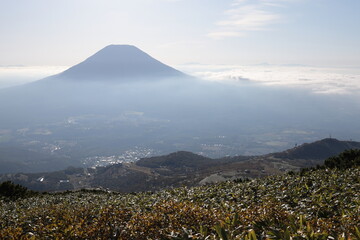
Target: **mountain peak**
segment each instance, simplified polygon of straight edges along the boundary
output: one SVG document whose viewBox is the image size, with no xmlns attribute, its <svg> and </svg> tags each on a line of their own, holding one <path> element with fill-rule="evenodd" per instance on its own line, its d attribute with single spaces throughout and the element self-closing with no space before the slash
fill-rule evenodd
<svg viewBox="0 0 360 240">
<path fill-rule="evenodd" d="M 102 50 L 112 48 L 133 48 L 138 49 L 136 46 L 127 44 L 111 44 L 107 46 L 102 49 Z"/>
<path fill-rule="evenodd" d="M 131 45 L 108 45 L 88 58 L 84 61 L 72 67 L 57 76 L 58 78 L 62 78 L 74 80 L 101 80 L 132 79 L 137 78 L 144 79 L 176 77 L 184 77 L 186 75 L 175 69 L 160 62 L 138 48 Z"/>
<path fill-rule="evenodd" d="M 136 59 L 136 57 L 138 61 L 145 61 L 145 59 L 153 58 L 138 48 L 132 45 L 108 45 L 97 52 L 85 60 L 85 62 L 88 61 L 96 61 L 104 63 L 109 63 L 114 64 L 114 61 L 132 61 Z"/>
</svg>

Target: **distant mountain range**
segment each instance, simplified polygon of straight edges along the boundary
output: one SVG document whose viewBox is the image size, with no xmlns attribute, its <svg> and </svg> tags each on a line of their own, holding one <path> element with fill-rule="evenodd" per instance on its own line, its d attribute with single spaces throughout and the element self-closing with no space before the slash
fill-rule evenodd
<svg viewBox="0 0 360 240">
<path fill-rule="evenodd" d="M 251 178 L 256 178 L 265 176 L 284 173 L 288 171 L 295 171 L 305 167 L 311 167 L 322 164 L 325 159 L 348 149 L 360 149 L 360 142 L 348 141 L 341 141 L 329 138 L 311 143 L 304 144 L 300 146 L 282 152 L 269 154 L 260 156 L 245 156 L 227 157 L 216 159 L 212 159 L 189 152 L 177 152 L 162 156 L 148 158 L 144 158 L 134 163 L 129 163 L 117 164 L 105 167 L 89 168 L 75 168 L 71 167 L 62 171 L 43 173 L 30 174 L 22 173 L 1 175 L 0 181 L 10 180 L 34 190 L 47 191 L 54 191 L 73 190 L 85 188 L 96 189 L 96 188 L 107 189 L 123 192 L 148 191 L 154 191 L 164 188 L 175 187 L 184 185 L 189 186 L 193 186 L 207 184 L 229 180 L 235 180 Z"/>
</svg>

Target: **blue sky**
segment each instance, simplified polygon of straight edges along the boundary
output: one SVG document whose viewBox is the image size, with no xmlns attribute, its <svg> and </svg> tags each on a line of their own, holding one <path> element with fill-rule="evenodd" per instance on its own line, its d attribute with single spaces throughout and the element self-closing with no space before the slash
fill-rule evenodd
<svg viewBox="0 0 360 240">
<path fill-rule="evenodd" d="M 0 0 L 0 65 L 63 65 L 70 66 L 76 64 L 108 44 L 130 44 L 135 45 L 161 61 L 171 65 L 190 63 L 219 64 L 253 64 L 265 62 L 275 64 L 300 64 L 337 67 L 351 66 L 360 67 L 360 0 L 205 0 L 63 0 L 59 1 L 51 0 Z"/>
</svg>

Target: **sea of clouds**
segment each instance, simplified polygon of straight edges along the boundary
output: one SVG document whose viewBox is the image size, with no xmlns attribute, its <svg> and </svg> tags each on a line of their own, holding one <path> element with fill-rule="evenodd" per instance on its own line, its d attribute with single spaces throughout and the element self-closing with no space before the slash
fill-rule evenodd
<svg viewBox="0 0 360 240">
<path fill-rule="evenodd" d="M 264 85 L 272 86 L 301 88 L 309 90 L 314 93 L 319 94 L 354 95 L 360 95 L 360 68 L 333 68 L 317 67 L 297 65 L 271 65 L 267 64 L 255 65 L 214 65 L 186 64 L 178 67 L 188 73 L 206 80 L 217 81 L 236 84 L 237 83 L 256 83 Z"/>
<path fill-rule="evenodd" d="M 331 68 L 296 65 L 272 65 L 268 64 L 252 65 L 217 65 L 195 64 L 185 64 L 176 66 L 180 70 L 197 77 L 205 80 L 221 82 L 229 84 L 233 84 L 256 83 L 265 86 L 292 87 L 298 89 L 305 89 L 317 94 L 348 95 L 360 95 L 360 68 Z M 59 73 L 69 68 L 65 66 L 0 66 L 0 88 L 10 87 L 38 80 L 51 75 Z"/>
<path fill-rule="evenodd" d="M 5 88 L 23 84 L 42 79 L 42 78 L 59 73 L 69 68 L 65 66 L 0 66 L 0 88 Z"/>
</svg>

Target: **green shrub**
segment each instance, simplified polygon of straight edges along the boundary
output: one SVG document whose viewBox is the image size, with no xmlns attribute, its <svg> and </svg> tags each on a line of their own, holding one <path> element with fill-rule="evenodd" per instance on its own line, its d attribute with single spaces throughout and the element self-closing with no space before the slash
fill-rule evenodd
<svg viewBox="0 0 360 240">
<path fill-rule="evenodd" d="M 0 197 L 1 197 L 7 200 L 15 200 L 19 198 L 23 198 L 28 196 L 34 194 L 34 192 L 30 191 L 25 187 L 22 186 L 18 184 L 14 184 L 14 183 L 10 181 L 6 181 L 0 184 Z"/>
<path fill-rule="evenodd" d="M 324 163 L 325 167 L 332 168 L 342 169 L 346 169 L 351 168 L 356 166 L 360 166 L 360 149 L 350 149 L 352 150 L 347 150 L 343 152 L 337 156 L 326 159 Z"/>
</svg>

